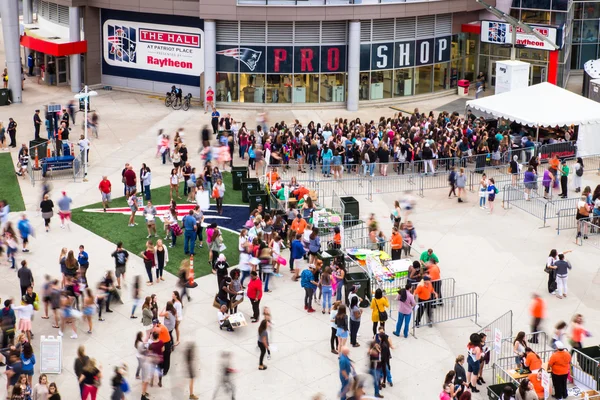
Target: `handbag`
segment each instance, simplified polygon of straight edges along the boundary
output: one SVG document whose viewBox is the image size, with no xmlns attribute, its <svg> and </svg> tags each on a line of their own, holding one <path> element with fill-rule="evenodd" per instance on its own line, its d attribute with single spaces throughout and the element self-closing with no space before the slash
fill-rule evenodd
<svg viewBox="0 0 600 400">
<path fill-rule="evenodd" d="M 544 273 L 545 272 L 549 274 L 553 272 L 554 270 L 546 265 L 544 269 Z"/>
<path fill-rule="evenodd" d="M 213 307 L 220 310 L 221 306 L 220 302 L 218 300 L 218 294 L 216 294 L 213 301 Z"/>
<path fill-rule="evenodd" d="M 226 245 L 222 243 L 219 246 L 219 250 L 217 251 L 222 252 L 226 249 Z"/>
<path fill-rule="evenodd" d="M 379 320 L 381 322 L 383 322 L 387 321 L 388 317 L 388 315 L 384 308 L 383 312 L 379 310 L 378 304 L 376 300 L 374 299 L 375 304 L 378 312 Z"/>
</svg>

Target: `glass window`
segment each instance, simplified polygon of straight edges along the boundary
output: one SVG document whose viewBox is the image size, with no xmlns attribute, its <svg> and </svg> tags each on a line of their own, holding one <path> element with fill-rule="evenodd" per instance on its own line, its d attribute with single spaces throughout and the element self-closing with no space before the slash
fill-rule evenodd
<svg viewBox="0 0 600 400">
<path fill-rule="evenodd" d="M 521 6 L 521 0 L 512 0 L 512 8 L 520 8 Z"/>
<path fill-rule="evenodd" d="M 432 82 L 432 65 L 416 67 L 415 78 L 415 95 L 421 94 L 430 93 L 432 90 L 431 86 Z"/>
<path fill-rule="evenodd" d="M 473 73 L 475 74 L 473 76 L 470 80 L 470 82 L 474 82 L 476 78 L 478 72 L 483 72 L 487 75 L 489 76 L 488 71 L 489 64 L 490 60 L 490 58 L 486 56 L 482 56 L 480 57 L 479 58 L 479 62 L 478 71 Z M 496 73 L 494 72 L 492 71 L 492 73 Z M 494 86 L 493 83 L 492 86 Z"/>
<path fill-rule="evenodd" d="M 580 43 L 581 41 L 581 33 L 582 21 L 575 20 L 573 23 L 572 40 L 573 43 Z"/>
<path fill-rule="evenodd" d="M 361 72 L 360 75 L 360 85 L 359 100 L 369 100 L 369 72 Z"/>
<path fill-rule="evenodd" d="M 593 44 L 591 45 L 582 45 L 581 48 L 581 52 L 579 65 L 579 69 L 583 69 L 583 65 L 588 61 L 591 60 L 595 60 L 597 57 L 597 45 Z"/>
<path fill-rule="evenodd" d="M 392 92 L 392 70 L 388 70 L 384 71 L 373 71 L 371 74 L 371 79 L 370 92 L 372 100 L 386 98 L 391 98 Z"/>
<path fill-rule="evenodd" d="M 532 65 L 531 85 L 533 85 L 546 81 L 546 68 L 547 67 L 543 66 Z"/>
<path fill-rule="evenodd" d="M 457 34 L 452 36 L 451 51 L 451 59 L 455 59 L 461 56 L 462 51 L 461 53 L 462 42 L 459 42 L 459 38 Z"/>
<path fill-rule="evenodd" d="M 292 99 L 292 79 L 291 75 L 276 75 L 269 74 L 267 77 L 267 92 L 266 103 L 291 103 Z"/>
<path fill-rule="evenodd" d="M 568 0 L 552 0 L 552 9 L 555 10 L 568 10 Z"/>
<path fill-rule="evenodd" d="M 595 19 L 600 18 L 600 4 L 595 2 L 586 2 L 584 3 L 583 4 L 583 19 Z"/>
<path fill-rule="evenodd" d="M 337 74 L 321 74 L 320 102 L 341 102 L 345 101 L 345 73 L 341 73 Z"/>
<path fill-rule="evenodd" d="M 544 50 L 540 50 L 524 48 L 525 49 L 517 49 L 518 58 L 523 59 L 535 61 L 546 61 L 548 56 L 548 51 Z"/>
<path fill-rule="evenodd" d="M 525 8 L 538 9 L 545 10 L 550 9 L 550 0 L 522 0 L 521 3 L 521 8 Z"/>
<path fill-rule="evenodd" d="M 265 75 L 261 74 L 240 74 L 240 101 L 248 103 L 265 103 Z"/>
<path fill-rule="evenodd" d="M 294 75 L 293 102 L 295 103 L 316 103 L 320 100 L 318 99 L 319 83 L 319 74 L 306 74 L 302 75 Z"/>
<path fill-rule="evenodd" d="M 578 45 L 572 45 L 571 50 L 571 69 L 579 69 L 578 62 L 579 58 L 580 46 Z"/>
<path fill-rule="evenodd" d="M 511 16 L 517 19 L 520 19 L 520 9 L 511 8 L 510 13 L 509 12 L 510 16 Z"/>
<path fill-rule="evenodd" d="M 551 20 L 552 25 L 560 25 L 566 22 L 568 14 L 563 12 L 552 12 L 551 16 L 552 22 Z"/>
<path fill-rule="evenodd" d="M 585 43 L 598 43 L 598 26 L 599 22 L 596 18 L 596 20 L 587 20 L 583 21 L 581 41 Z"/>
<path fill-rule="evenodd" d="M 526 23 L 530 23 L 549 24 L 550 22 L 550 12 L 546 11 L 542 11 L 522 10 L 521 15 L 522 21 Z"/>
<path fill-rule="evenodd" d="M 480 53 L 483 54 L 490 54 L 490 47 L 491 47 L 490 43 L 481 42 L 480 49 Z"/>
<path fill-rule="evenodd" d="M 394 71 L 394 97 L 411 96 L 413 93 L 413 68 L 408 68 L 406 69 L 399 69 Z"/>
<path fill-rule="evenodd" d="M 221 102 L 238 102 L 238 73 L 224 73 L 220 72 L 222 73 L 217 73 L 216 80 L 216 101 Z"/>
<path fill-rule="evenodd" d="M 434 64 L 434 77 L 433 88 L 434 92 L 445 90 L 450 88 L 449 83 L 450 76 L 449 63 Z"/>
<path fill-rule="evenodd" d="M 466 57 L 465 64 L 466 62 L 466 67 L 464 75 L 464 79 L 468 80 L 472 82 L 473 82 L 476 76 L 476 68 L 477 56 L 475 55 L 471 55 Z"/>
<path fill-rule="evenodd" d="M 575 3 L 574 4 L 574 19 L 582 19 L 584 5 L 585 4 L 581 2 L 577 2 Z"/>
<path fill-rule="evenodd" d="M 450 83 L 450 87 L 453 88 L 457 86 L 457 80 L 462 79 L 464 66 L 464 59 L 456 59 L 458 60 L 454 60 L 451 62 Z"/>
<path fill-rule="evenodd" d="M 496 45 L 492 45 L 491 44 L 490 49 L 491 50 L 489 54 L 492 55 L 502 57 L 506 57 L 506 58 L 510 57 L 511 46 Z"/>
</svg>

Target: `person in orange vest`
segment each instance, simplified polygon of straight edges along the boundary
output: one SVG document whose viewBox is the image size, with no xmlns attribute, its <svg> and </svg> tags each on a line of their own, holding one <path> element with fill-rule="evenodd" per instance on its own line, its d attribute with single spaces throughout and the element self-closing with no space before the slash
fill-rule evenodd
<svg viewBox="0 0 600 400">
<path fill-rule="evenodd" d="M 414 292 L 414 296 L 418 299 L 418 303 L 427 302 L 425 303 L 419 305 L 417 316 L 415 323 L 416 327 L 420 327 L 420 321 L 425 311 L 428 317 L 429 325 L 432 328 L 432 320 L 431 303 L 427 301 L 429 301 L 433 297 L 437 298 L 438 294 L 435 292 L 431 283 L 431 279 L 429 276 L 425 276 L 422 282 L 418 284 Z"/>
<path fill-rule="evenodd" d="M 532 296 L 532 301 L 530 307 L 530 314 L 532 318 L 531 328 L 531 332 L 534 333 L 530 341 L 532 343 L 538 343 L 538 335 L 539 327 L 543 318 L 545 317 L 546 307 L 545 301 L 535 292 Z"/>
<path fill-rule="evenodd" d="M 563 400 L 568 397 L 567 388 L 567 380 L 570 368 L 571 360 L 571 355 L 566 351 L 565 346 L 560 340 L 555 342 L 556 351 L 551 356 L 548 362 L 548 367 L 551 372 L 552 383 L 555 389 L 554 394 L 555 399 L 559 400 Z"/>
<path fill-rule="evenodd" d="M 543 399 L 545 398 L 544 389 L 542 385 L 542 376 L 543 368 L 539 368 L 537 372 L 533 373 L 531 373 L 528 377 L 529 380 L 533 386 L 533 388 L 537 395 L 539 399 Z M 549 387 L 549 391 L 551 394 L 551 391 Z"/>
<path fill-rule="evenodd" d="M 403 239 L 396 226 L 394 226 L 390 240 L 391 248 L 391 254 L 392 260 L 399 260 L 401 257 L 401 253 L 403 246 Z"/>
</svg>

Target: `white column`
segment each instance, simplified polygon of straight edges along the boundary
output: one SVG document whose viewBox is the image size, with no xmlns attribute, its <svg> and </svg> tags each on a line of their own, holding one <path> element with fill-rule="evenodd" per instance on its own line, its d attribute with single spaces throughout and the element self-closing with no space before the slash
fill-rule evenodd
<svg viewBox="0 0 600 400">
<path fill-rule="evenodd" d="M 205 20 L 204 23 L 204 84 L 203 92 L 201 94 L 204 103 L 205 99 L 205 93 L 209 86 L 216 92 L 216 22 L 213 20 Z"/>
<path fill-rule="evenodd" d="M 6 65 L 9 77 L 9 84 L 8 86 L 12 93 L 12 99 L 13 103 L 22 103 L 21 74 L 20 47 L 20 30 L 19 25 L 18 0 L 0 0 L 0 12 L 5 48 Z"/>
<path fill-rule="evenodd" d="M 80 54 L 74 54 L 69 56 L 70 58 L 70 79 L 72 92 L 79 93 L 81 89 L 81 67 Z M 69 7 L 69 41 L 76 42 L 81 40 L 81 33 L 79 7 Z"/>
<path fill-rule="evenodd" d="M 32 0 L 23 0 L 23 23 L 26 24 L 31 24 L 33 21 L 33 7 Z"/>
<path fill-rule="evenodd" d="M 348 87 L 347 92 L 347 111 L 357 111 L 359 107 L 360 73 L 360 39 L 361 23 L 358 21 L 350 21 L 349 28 L 348 53 L 348 78 L 347 83 Z"/>
</svg>

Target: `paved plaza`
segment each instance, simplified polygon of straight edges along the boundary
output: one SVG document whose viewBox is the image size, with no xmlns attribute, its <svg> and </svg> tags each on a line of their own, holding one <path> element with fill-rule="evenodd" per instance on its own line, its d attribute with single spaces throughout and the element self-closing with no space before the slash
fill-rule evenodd
<svg viewBox="0 0 600 400">
<path fill-rule="evenodd" d="M 514 313 L 513 330 L 530 331 L 528 307 L 531 294 L 538 291 L 547 302 L 548 314 L 543 329 L 550 334 L 556 321 L 570 319 L 575 312 L 585 315 L 587 329 L 598 336 L 600 332 L 600 276 L 598 272 L 598 250 L 590 246 L 577 247 L 573 230 L 556 235 L 555 225 L 540 230 L 541 222 L 516 208 L 504 211 L 498 198 L 492 215 L 478 208 L 476 194 L 469 193 L 465 205 L 447 199 L 447 190 L 426 190 L 411 217 L 418 234 L 415 248 L 422 250 L 432 248 L 439 257 L 442 276 L 456 279 L 456 294 L 474 292 L 478 294 L 479 325 L 483 326 L 511 309 Z M 335 399 L 339 386 L 337 357 L 329 352 L 330 319 L 319 312 L 308 314 L 303 310 L 303 291 L 298 283 L 291 282 L 285 267 L 283 277 L 272 279 L 273 292 L 264 294 L 261 306 L 270 306 L 273 316 L 272 359 L 266 361 L 267 371 L 258 371 L 257 326 L 253 324 L 232 333 L 219 330 L 212 302 L 217 286 L 214 274 L 197 279 L 198 287 L 191 291 L 192 301 L 184 303 L 184 320 L 181 327 L 182 342 L 194 341 L 198 347 L 196 393 L 201 399 L 210 398 L 220 380 L 219 359 L 222 351 L 232 351 L 238 400 L 267 399 L 308 400 L 320 392 L 324 399 Z M 144 162 L 153 169 L 153 187 L 167 185 L 170 165 L 163 166 L 155 156 L 157 131 L 162 128 L 169 134 L 183 126 L 193 165 L 199 166 L 199 131 L 210 119 L 198 106 L 187 112 L 166 109 L 162 100 L 145 95 L 100 89 L 91 106 L 100 114 L 99 139 L 92 139 L 88 182 L 54 181 L 53 200 L 64 190 L 74 199 L 73 208 L 99 202 L 98 182 L 104 174 L 113 182 L 115 195 L 120 191 L 121 169 L 127 161 L 137 168 Z M 393 338 L 391 369 L 395 385 L 382 391 L 386 399 L 437 399 L 445 373 L 453 368 L 456 355 L 465 353 L 469 334 L 480 329 L 472 320 L 464 319 L 417 330 L 417 338 Z M 132 376 L 136 363 L 134 344 L 135 334 L 143 329 L 140 320 L 129 319 L 132 302 L 131 277 L 145 273 L 141 257 L 133 254 L 128 265 L 129 285 L 123 290 L 124 304 L 115 306 L 104 322 L 94 321 L 94 332 L 89 336 L 79 321 L 79 339 L 63 339 L 63 372 L 48 379 L 56 382 L 64 399 L 78 399 L 78 386 L 73 371 L 73 362 L 78 345 L 85 345 L 89 355 L 97 359 L 105 374 L 98 398 L 109 399 L 111 391 L 109 378 L 114 367 L 124 362 L 130 365 L 131 399 L 139 399 L 141 386 Z M 37 234 L 31 242 L 31 253 L 18 253 L 17 261 L 26 259 L 39 285 L 46 274 L 56 277 L 60 274 L 58 256 L 62 246 L 74 250 L 83 243 L 90 256 L 89 280 L 96 283 L 114 263 L 110 255 L 116 245 L 74 224 L 61 231 L 55 218 L 53 231 L 44 233 L 42 218 L 35 213 L 40 200 L 40 187 L 19 179 L 28 214 Z M 48 88 L 27 80 L 23 97 L 25 103 L 0 108 L 0 119 L 6 122 L 10 116 L 19 123 L 18 144 L 33 138 L 32 114 L 50 101 L 65 104 L 74 96 L 65 88 Z M 269 111 L 269 121 L 331 122 L 335 117 L 352 118 L 359 117 L 364 121 L 392 115 L 397 112 L 387 107 L 363 109 L 355 113 L 334 109 Z M 569 297 L 561 300 L 547 294 L 543 266 L 551 248 L 574 251 L 568 257 L 574 267 L 569 278 Z M 164 379 L 164 388 L 150 388 L 152 399 L 188 399 L 187 383 L 182 348 L 173 353 L 171 373 Z M 398 195 L 375 195 L 372 201 L 358 197 L 362 217 L 374 212 L 384 233 L 390 234 L 389 214 Z M 359 372 L 366 371 L 368 342 L 372 339 L 370 313 L 365 311 L 360 330 L 359 347 L 351 350 L 350 356 Z M 423 112 L 445 110 L 448 103 L 456 104 L 456 95 L 397 105 L 411 112 L 416 106 Z M 150 288 L 143 286 L 143 296 L 156 292 L 161 308 L 177 287 L 175 277 L 167 273 L 166 281 Z M 0 280 L 0 298 L 20 296 L 17 276 L 3 262 L 4 279 Z M 58 334 L 38 313 L 34 321 L 34 349 L 38 355 L 40 336 Z M 221 109 L 221 115 L 230 111 L 235 120 L 254 125 L 256 111 L 236 109 Z M 585 185 L 595 186 L 600 180 L 594 171 L 588 170 L 583 178 Z M 251 308 L 247 299 L 240 307 L 249 321 Z M 73 134 L 78 131 L 83 115 L 79 112 Z M 593 337 L 585 340 L 584 345 L 598 344 Z M 20 213 L 12 213 L 10 220 L 16 222 Z M 487 398 L 484 390 L 473 398 Z M 1 383 L 0 396 L 5 395 L 5 384 Z M 372 394 L 370 380 L 366 385 L 367 393 Z M 113 242 L 119 241 L 119 232 L 115 232 Z M 123 230 L 127 217 L 123 215 Z"/>
</svg>

